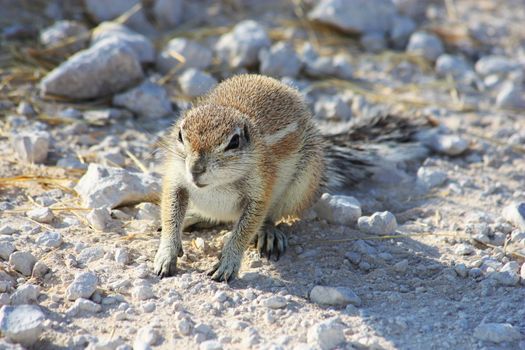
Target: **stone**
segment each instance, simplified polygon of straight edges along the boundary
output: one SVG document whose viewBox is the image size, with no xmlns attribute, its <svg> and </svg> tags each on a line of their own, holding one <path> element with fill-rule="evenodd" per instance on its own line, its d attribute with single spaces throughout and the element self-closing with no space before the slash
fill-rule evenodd
<svg viewBox="0 0 525 350">
<path fill-rule="evenodd" d="M 74 281 L 67 287 L 66 292 L 66 298 L 73 301 L 80 298 L 89 299 L 95 291 L 97 287 L 98 281 L 96 274 L 90 271 L 84 271 L 86 272 L 81 272 L 76 275 Z"/>
<path fill-rule="evenodd" d="M 513 203 L 505 207 L 502 212 L 502 217 L 506 220 L 520 229 L 520 230 L 525 231 L 525 202 L 518 203 Z"/>
<path fill-rule="evenodd" d="M 285 77 L 289 77 L 293 78 L 297 76 L 301 68 L 302 64 L 298 56 L 293 47 L 290 43 L 282 42 L 278 42 L 269 49 L 264 49 L 259 52 L 260 69 L 260 73 L 266 75 L 278 78 Z"/>
<path fill-rule="evenodd" d="M 343 79 L 351 79 L 353 75 L 353 68 L 346 56 L 339 54 L 333 57 L 320 57 L 313 47 L 310 43 L 305 43 L 301 49 L 301 54 L 300 58 L 303 63 L 304 69 L 307 75 L 314 77 L 333 76 Z"/>
<path fill-rule="evenodd" d="M 435 66 L 436 74 L 441 77 L 451 76 L 456 79 L 460 78 L 464 76 L 469 72 L 472 72 L 471 66 L 469 64 L 462 56 L 446 54 L 442 54 L 437 58 Z"/>
<path fill-rule="evenodd" d="M 521 110 L 525 108 L 525 94 L 522 88 L 519 84 L 509 81 L 509 82 L 504 83 L 501 89 L 496 98 L 496 105 L 500 108 Z"/>
<path fill-rule="evenodd" d="M 40 245 L 41 247 L 46 248 L 57 248 L 61 245 L 63 241 L 60 232 L 54 231 L 45 231 L 38 236 L 36 240 L 36 243 Z"/>
<path fill-rule="evenodd" d="M 394 264 L 394 270 L 399 273 L 404 273 L 407 271 L 409 263 L 407 259 L 404 259 Z"/>
<path fill-rule="evenodd" d="M 30 132 L 24 132 L 13 134 L 11 138 L 11 142 L 14 149 L 20 159 L 26 162 L 33 163 L 43 163 L 47 158 L 50 141 L 50 136 L 48 132 L 35 130 Z"/>
<path fill-rule="evenodd" d="M 518 284 L 520 279 L 520 276 L 518 272 L 519 267 L 516 262 L 512 261 L 507 263 L 501 268 L 499 272 L 493 272 L 490 277 L 494 278 L 500 285 L 509 286 L 514 286 Z"/>
<path fill-rule="evenodd" d="M 95 45 L 100 42 L 108 39 L 117 41 L 126 45 L 133 51 L 138 61 L 142 63 L 150 63 L 155 61 L 155 49 L 151 40 L 145 36 L 132 30 L 121 24 L 114 22 L 103 22 L 93 29 L 91 37 L 91 46 Z"/>
<path fill-rule="evenodd" d="M 481 57 L 476 63 L 475 66 L 475 72 L 482 76 L 497 75 L 505 75 L 511 72 L 521 69 L 519 63 L 507 57 L 498 55 L 490 55 Z"/>
<path fill-rule="evenodd" d="M 60 48 L 56 49 L 55 54 L 64 55 L 71 54 L 86 47 L 89 39 L 90 34 L 88 28 L 83 24 L 75 21 L 63 20 L 55 21 L 51 26 L 44 29 L 40 34 L 40 42 L 45 46 L 49 48 L 60 46 Z"/>
<path fill-rule="evenodd" d="M 41 223 L 51 223 L 54 218 L 54 214 L 53 213 L 49 208 L 45 207 L 39 207 L 26 212 L 27 216 L 31 219 Z"/>
<path fill-rule="evenodd" d="M 418 169 L 417 176 L 417 182 L 428 189 L 436 187 L 442 185 L 446 181 L 448 177 L 446 173 L 442 171 L 423 166 Z"/>
<path fill-rule="evenodd" d="M 106 207 L 96 208 L 91 210 L 86 216 L 86 218 L 91 227 L 95 229 L 95 230 L 104 231 L 108 228 L 113 220 L 111 219 L 110 209 Z"/>
<path fill-rule="evenodd" d="M 184 0 L 155 0 L 153 8 L 153 12 L 158 23 L 163 27 L 172 28 L 180 24 L 183 18 L 184 10 Z"/>
<path fill-rule="evenodd" d="M 11 235 L 16 232 L 17 232 L 17 228 L 16 230 L 12 225 L 8 224 L 3 224 L 5 225 L 0 226 L 0 235 Z"/>
<path fill-rule="evenodd" d="M 447 155 L 452 156 L 457 156 L 461 154 L 467 150 L 469 146 L 469 142 L 462 138 L 457 135 L 434 134 L 433 136 L 424 141 L 433 151 Z"/>
<path fill-rule="evenodd" d="M 389 38 L 392 43 L 393 47 L 400 50 L 404 50 L 412 33 L 416 30 L 417 26 L 415 22 L 409 17 L 400 15 L 394 17 L 390 33 Z"/>
<path fill-rule="evenodd" d="M 34 266 L 33 268 L 32 275 L 33 278 L 38 278 L 36 279 L 42 278 L 48 273 L 50 269 L 49 268 L 46 264 L 40 261 L 37 261 Z"/>
<path fill-rule="evenodd" d="M 221 350 L 223 349 L 222 344 L 217 340 L 215 340 L 211 339 L 213 340 L 207 340 L 202 342 L 199 346 L 199 350 Z"/>
<path fill-rule="evenodd" d="M 430 61 L 435 61 L 440 55 L 444 53 L 444 48 L 440 38 L 433 34 L 421 31 L 413 33 L 410 37 L 406 50 L 409 53 L 421 56 Z"/>
<path fill-rule="evenodd" d="M 139 209 L 135 218 L 138 220 L 144 220 L 159 221 L 160 219 L 160 208 L 157 204 L 151 203 L 145 202 L 147 203 L 141 203 L 135 207 Z"/>
<path fill-rule="evenodd" d="M 76 299 L 74 303 L 66 312 L 69 317 L 73 317 L 79 315 L 84 316 L 88 316 L 85 314 L 94 314 L 99 312 L 102 310 L 102 306 L 90 300 L 84 298 L 80 298 Z"/>
<path fill-rule="evenodd" d="M 519 329 L 508 323 L 482 323 L 474 329 L 474 337 L 480 340 L 493 342 L 494 343 L 510 342 L 518 340 L 522 338 Z"/>
<path fill-rule="evenodd" d="M 128 250 L 125 248 L 117 248 L 114 255 L 115 257 L 115 261 L 120 264 L 123 265 L 125 265 L 129 263 L 129 259 L 130 259 Z"/>
<path fill-rule="evenodd" d="M 465 264 L 461 263 L 454 266 L 454 269 L 455 271 L 458 275 L 459 276 L 464 278 L 467 277 L 468 273 L 468 270 Z"/>
<path fill-rule="evenodd" d="M 347 121 L 351 119 L 352 115 L 352 111 L 350 106 L 346 102 L 340 95 L 336 95 L 328 97 L 322 98 L 315 103 L 314 110 L 316 117 L 329 120 L 342 121 Z"/>
<path fill-rule="evenodd" d="M 270 39 L 266 30 L 262 25 L 255 21 L 251 20 L 244 20 L 236 25 L 232 31 L 221 36 L 216 44 L 215 49 L 219 58 L 233 68 L 252 66 L 258 63 L 259 50 L 270 47 L 271 43 Z"/>
<path fill-rule="evenodd" d="M 157 330 L 150 326 L 145 326 L 140 328 L 137 333 L 133 345 L 133 349 L 150 349 L 150 346 L 157 344 L 160 339 L 160 335 Z"/>
<path fill-rule="evenodd" d="M 4 260 L 8 260 L 10 256 L 15 250 L 15 246 L 10 242 L 5 241 L 1 241 L 0 244 L 0 258 L 2 258 Z"/>
<path fill-rule="evenodd" d="M 124 107 L 139 116 L 154 119 L 162 117 L 172 113 L 172 105 L 166 89 L 160 85 L 146 79 L 142 84 L 120 94 L 115 95 L 113 98 L 113 105 L 121 107 Z"/>
<path fill-rule="evenodd" d="M 195 41 L 183 38 L 175 38 L 170 40 L 158 55 L 156 61 L 156 67 L 161 73 L 165 74 L 176 68 L 180 72 L 187 68 L 206 69 L 211 65 L 213 57 L 212 51 L 208 48 L 200 44 Z"/>
<path fill-rule="evenodd" d="M 9 258 L 9 263 L 14 269 L 20 273 L 25 276 L 31 276 L 32 270 L 37 260 L 31 253 L 18 251 L 11 254 Z"/>
<path fill-rule="evenodd" d="M 191 323 L 188 319 L 184 318 L 177 323 L 177 329 L 180 334 L 185 335 L 189 335 L 191 332 Z"/>
<path fill-rule="evenodd" d="M 344 287 L 334 287 L 318 286 L 314 286 L 310 293 L 310 300 L 315 303 L 322 305 L 336 305 L 334 306 L 352 304 L 357 306 L 361 305 L 361 300 L 350 288 Z"/>
<path fill-rule="evenodd" d="M 36 112 L 35 111 L 30 103 L 23 101 L 19 103 L 16 110 L 19 115 L 26 116 L 31 116 L 35 115 Z"/>
<path fill-rule="evenodd" d="M 99 260 L 104 257 L 105 253 L 105 252 L 104 248 L 99 246 L 87 247 L 82 246 L 82 247 L 75 248 L 81 253 L 77 256 L 77 261 L 82 264 L 87 264 L 87 263 Z"/>
<path fill-rule="evenodd" d="M 0 330 L 5 339 L 11 342 L 18 343 L 28 347 L 33 345 L 38 339 L 44 328 L 44 323 L 45 317 L 44 315 L 38 306 L 30 305 L 9 306 L 5 305 L 0 310 Z"/>
<path fill-rule="evenodd" d="M 353 197 L 341 195 L 333 195 L 326 193 L 324 193 L 319 201 L 314 205 L 314 210 L 319 218 L 328 221 L 329 223 L 346 225 L 350 226 L 355 224 L 362 213 L 359 201 Z"/>
<path fill-rule="evenodd" d="M 178 79 L 179 84 L 183 93 L 190 97 L 196 97 L 204 95 L 217 85 L 217 80 L 207 73 L 198 69 L 190 68 L 180 75 Z"/>
<path fill-rule="evenodd" d="M 87 12 L 94 21 L 98 23 L 115 19 L 121 15 L 133 9 L 141 0 L 113 0 L 109 2 L 105 0 L 84 0 L 85 7 Z M 126 20 L 126 25 L 137 31 L 147 35 L 154 35 L 156 32 L 153 26 L 149 22 L 146 17 L 144 9 L 140 8 Z"/>
<path fill-rule="evenodd" d="M 122 169 L 103 166 L 91 163 L 87 171 L 77 184 L 74 189 L 81 196 L 84 205 L 89 208 L 100 208 L 106 206 L 113 208 L 123 205 L 137 203 L 146 201 L 153 197 L 160 192 L 160 179 L 152 174 L 137 173 Z"/>
<path fill-rule="evenodd" d="M 308 14 L 308 19 L 330 25 L 334 26 L 348 33 L 353 34 L 357 33 L 359 34 L 373 32 L 384 33 L 389 32 L 392 26 L 393 19 L 397 12 L 395 7 L 390 0 L 320 0 L 317 4 Z"/>
<path fill-rule="evenodd" d="M 271 309 L 278 309 L 285 308 L 287 304 L 287 303 L 286 299 L 280 296 L 272 296 L 268 298 L 264 300 L 263 300 L 262 304 L 266 307 L 270 308 Z"/>
<path fill-rule="evenodd" d="M 340 345 L 346 341 L 344 334 L 344 327 L 340 322 L 338 318 L 333 318 L 317 323 L 309 328 L 307 332 L 307 341 L 309 345 L 315 348 L 319 348 L 322 350 L 331 350 Z"/>
<path fill-rule="evenodd" d="M 360 37 L 360 44 L 367 52 L 378 53 L 386 49 L 387 45 L 385 35 L 382 33 L 375 32 L 371 32 L 365 34 Z"/>
<path fill-rule="evenodd" d="M 112 147 L 103 151 L 99 151 L 97 155 L 100 164 L 107 166 L 124 167 L 126 162 L 126 158 L 122 154 L 120 148 L 116 147 Z"/>
<path fill-rule="evenodd" d="M 455 252 L 455 254 L 462 255 L 470 255 L 474 253 L 475 251 L 472 245 L 463 243 L 457 245 L 454 250 Z"/>
<path fill-rule="evenodd" d="M 11 295 L 10 299 L 11 305 L 31 304 L 37 301 L 37 299 L 40 293 L 40 288 L 36 285 L 30 284 L 26 284 L 18 287 L 15 292 Z"/>
<path fill-rule="evenodd" d="M 391 213 L 387 211 L 382 212 L 377 212 L 370 216 L 363 216 L 358 219 L 357 225 L 360 230 L 369 234 L 382 235 L 394 233 L 397 228 L 397 222 L 395 216 Z"/>
<path fill-rule="evenodd" d="M 134 51 L 126 44 L 115 39 L 107 39 L 97 43 L 86 50 L 81 51 L 72 56 L 44 77 L 40 85 L 43 95 L 56 95 L 74 99 L 89 99 L 107 96 L 121 91 L 135 84 L 143 78 L 143 71 Z"/>
<path fill-rule="evenodd" d="M 525 263 L 523 263 L 520 270 L 520 276 L 522 280 L 522 283 L 525 282 Z"/>
<path fill-rule="evenodd" d="M 155 297 L 155 295 L 151 286 L 147 285 L 140 285 L 134 287 L 131 292 L 133 298 L 137 300 L 145 300 L 150 299 Z"/>
</svg>

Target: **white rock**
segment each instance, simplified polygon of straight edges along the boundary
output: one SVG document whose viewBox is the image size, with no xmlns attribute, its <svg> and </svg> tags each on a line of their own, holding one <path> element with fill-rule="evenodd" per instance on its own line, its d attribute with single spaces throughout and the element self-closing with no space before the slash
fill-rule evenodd
<svg viewBox="0 0 525 350">
<path fill-rule="evenodd" d="M 309 19 L 332 25 L 348 33 L 356 33 L 377 32 L 384 33 L 390 31 L 392 26 L 393 18 L 396 14 L 396 9 L 390 0 L 321 0 L 308 15 Z"/>
<path fill-rule="evenodd" d="M 96 230 L 103 231 L 109 226 L 112 220 L 110 213 L 110 209 L 106 207 L 97 208 L 90 211 L 86 216 L 86 218 L 91 226 Z"/>
<path fill-rule="evenodd" d="M 525 282 L 525 263 L 523 263 L 520 270 L 520 276 L 522 280 L 522 283 Z"/>
<path fill-rule="evenodd" d="M 0 244 L 0 258 L 5 259 L 3 260 L 8 260 L 10 256 L 15 250 L 15 246 L 10 242 L 5 241 L 1 241 Z"/>
<path fill-rule="evenodd" d="M 173 27 L 179 24 L 183 17 L 183 11 L 184 9 L 183 4 L 183 0 L 155 0 L 153 11 L 155 17 L 160 25 L 164 27 Z"/>
<path fill-rule="evenodd" d="M 263 300 L 262 303 L 265 307 L 267 307 L 271 309 L 278 309 L 285 308 L 287 304 L 287 303 L 286 299 L 280 296 L 272 296 L 268 298 Z"/>
<path fill-rule="evenodd" d="M 499 284 L 507 286 L 513 286 L 517 285 L 520 279 L 520 275 L 518 274 L 518 270 L 519 266 L 516 262 L 512 261 L 507 263 L 503 266 L 499 272 L 493 272 L 490 276 L 496 280 Z"/>
<path fill-rule="evenodd" d="M 150 299 L 155 297 L 155 295 L 151 286 L 147 285 L 140 285 L 134 287 L 131 292 L 133 298 L 137 300 L 145 300 Z"/>
<path fill-rule="evenodd" d="M 430 188 L 436 187 L 442 185 L 446 181 L 448 177 L 446 173 L 442 171 L 433 169 L 428 167 L 419 167 L 417 174 L 417 182 L 425 187 Z"/>
<path fill-rule="evenodd" d="M 16 109 L 17 113 L 23 116 L 33 116 L 35 113 L 35 111 L 30 103 L 23 101 L 21 102 L 20 102 Z"/>
<path fill-rule="evenodd" d="M 456 156 L 461 154 L 467 150 L 469 146 L 469 142 L 456 135 L 451 135 L 435 134 L 434 136 L 429 138 L 426 143 L 433 150 L 437 152 L 452 156 Z"/>
<path fill-rule="evenodd" d="M 99 260 L 104 257 L 105 253 L 105 251 L 103 247 L 97 246 L 93 246 L 95 247 L 83 247 L 80 249 L 80 253 L 77 257 L 77 261 L 82 264 L 86 264 L 94 261 Z"/>
<path fill-rule="evenodd" d="M 127 108 L 127 109 L 140 116 L 154 119 L 162 117 L 172 113 L 172 108 L 170 99 L 166 90 L 164 87 L 148 80 L 145 80 L 142 84 L 127 91 L 113 97 L 113 105 Z"/>
<path fill-rule="evenodd" d="M 104 40 L 111 38 L 128 46 L 134 53 L 137 59 L 142 63 L 149 63 L 155 61 L 155 49 L 152 42 L 147 37 L 132 30 L 121 24 L 113 22 L 103 22 L 93 30 L 91 37 L 91 45 L 94 45 Z"/>
<path fill-rule="evenodd" d="M 24 252 L 18 251 L 11 254 L 9 258 L 9 263 L 15 270 L 19 272 L 25 276 L 31 276 L 32 270 L 36 262 L 36 258 L 29 252 Z"/>
<path fill-rule="evenodd" d="M 62 237 L 60 233 L 56 231 L 45 231 L 38 236 L 36 240 L 36 243 L 43 247 L 48 248 L 58 248 L 62 243 L 63 242 Z"/>
<path fill-rule="evenodd" d="M 457 79 L 463 77 L 467 72 L 471 72 L 472 70 L 469 64 L 463 57 L 455 55 L 446 54 L 442 54 L 437 58 L 435 67 L 437 75 L 442 77 L 451 76 Z"/>
<path fill-rule="evenodd" d="M 395 16 L 393 20 L 392 27 L 390 34 L 390 39 L 393 45 L 396 49 L 404 50 L 412 33 L 416 30 L 417 26 L 415 22 L 409 17 L 405 16 Z"/>
<path fill-rule="evenodd" d="M 383 33 L 372 32 L 362 35 L 360 38 L 360 44 L 367 52 L 378 53 L 386 49 L 387 46 L 386 39 Z"/>
<path fill-rule="evenodd" d="M 84 0 L 85 7 L 88 13 L 93 20 L 98 23 L 114 19 L 130 10 L 140 2 L 140 0 L 112 0 L 109 2 L 106 0 Z M 155 35 L 155 30 L 153 27 L 148 21 L 143 8 L 142 8 L 137 11 L 127 20 L 126 24 L 131 28 L 142 33 L 149 35 Z"/>
<path fill-rule="evenodd" d="M 271 42 L 266 30 L 262 25 L 252 20 L 246 20 L 237 24 L 232 31 L 221 36 L 215 47 L 217 53 L 221 60 L 229 64 L 233 68 L 251 66 L 257 64 L 259 51 L 270 46 Z"/>
<path fill-rule="evenodd" d="M 315 204 L 314 209 L 320 219 L 324 219 L 333 224 L 354 225 L 359 217 L 362 215 L 361 206 L 358 200 L 351 196 L 337 195 L 333 195 L 326 193 L 324 193 L 319 201 Z"/>
<path fill-rule="evenodd" d="M 43 324 L 45 317 L 39 307 L 32 305 L 20 305 L 18 306 L 3 306 L 0 310 L 0 330 L 5 339 L 12 342 L 21 344 L 25 346 L 31 346 L 37 341 L 44 328 Z"/>
<path fill-rule="evenodd" d="M 319 99 L 315 104 L 314 109 L 316 117 L 324 119 L 340 121 L 346 121 L 350 120 L 352 116 L 352 112 L 351 108 L 340 95 L 336 95 L 332 96 Z"/>
<path fill-rule="evenodd" d="M 483 323 L 474 328 L 474 337 L 481 340 L 486 341 L 490 341 L 495 343 L 510 342 L 521 339 L 522 337 L 518 329 L 512 325 L 508 323 Z"/>
<path fill-rule="evenodd" d="M 296 77 L 300 71 L 302 63 L 296 53 L 292 45 L 285 42 L 278 42 L 269 49 L 264 49 L 259 52 L 260 69 L 260 73 L 266 75 L 274 77 Z"/>
<path fill-rule="evenodd" d="M 525 202 L 518 203 L 513 203 L 507 206 L 503 209 L 502 214 L 503 218 L 517 227 L 521 230 L 525 232 Z"/>
<path fill-rule="evenodd" d="M 208 48 L 194 41 L 183 38 L 175 38 L 170 40 L 159 54 L 156 61 L 156 67 L 161 73 L 166 74 L 176 67 L 177 71 L 181 72 L 185 69 L 190 68 L 205 69 L 211 65 L 213 57 L 212 51 Z"/>
<path fill-rule="evenodd" d="M 223 350 L 222 345 L 219 341 L 215 340 L 209 340 L 202 342 L 199 346 L 199 350 Z"/>
<path fill-rule="evenodd" d="M 11 142 L 14 149 L 20 159 L 26 162 L 35 163 L 41 163 L 45 161 L 47 157 L 50 141 L 50 134 L 44 131 L 32 131 L 30 132 L 25 132 L 13 134 L 11 138 Z"/>
<path fill-rule="evenodd" d="M 86 46 L 89 39 L 89 32 L 86 26 L 81 23 L 75 21 L 62 20 L 54 22 L 51 26 L 44 29 L 40 34 L 40 42 L 47 47 L 52 47 L 62 45 L 66 45 L 58 49 L 60 54 L 70 54 L 82 49 Z M 74 42 L 70 43 L 69 40 L 73 40 L 75 38 Z"/>
<path fill-rule="evenodd" d="M 477 61 L 475 65 L 475 69 L 478 74 L 482 76 L 497 75 L 504 75 L 509 73 L 520 69 L 520 64 L 517 62 L 507 57 L 496 55 L 489 55 L 481 58 Z"/>
<path fill-rule="evenodd" d="M 181 335 L 189 335 L 191 332 L 191 323 L 188 319 L 184 318 L 177 323 L 177 329 Z"/>
<path fill-rule="evenodd" d="M 371 217 L 363 216 L 358 219 L 358 227 L 361 231 L 372 234 L 381 235 L 392 233 L 394 233 L 397 228 L 397 222 L 395 216 L 391 213 L 387 211 L 382 212 L 376 212 Z"/>
<path fill-rule="evenodd" d="M 76 300 L 80 298 L 89 299 L 96 289 L 98 283 L 98 279 L 95 273 L 88 271 L 82 272 L 76 275 L 74 281 L 67 287 L 66 292 L 66 298 L 69 300 Z"/>
<path fill-rule="evenodd" d="M 135 207 L 139 209 L 137 213 L 136 218 L 138 220 L 144 220 L 159 221 L 160 219 L 160 208 L 158 205 L 151 203 L 147 202 L 139 204 Z"/>
<path fill-rule="evenodd" d="M 182 92 L 186 95 L 190 97 L 196 97 L 204 95 L 217 85 L 217 80 L 207 73 L 193 68 L 188 69 L 178 77 L 178 82 L 181 88 Z"/>
<path fill-rule="evenodd" d="M 37 285 L 30 284 L 26 284 L 18 287 L 14 293 L 11 296 L 10 300 L 12 305 L 16 305 L 29 304 L 36 302 L 39 295 L 40 290 Z"/>
<path fill-rule="evenodd" d="M 454 250 L 456 254 L 461 255 L 470 255 L 474 253 L 475 251 L 472 245 L 463 243 L 457 245 Z"/>
<path fill-rule="evenodd" d="M 506 82 L 502 87 L 496 98 L 496 105 L 501 108 L 516 109 L 525 109 L 525 94 L 520 84 L 512 82 Z"/>
<path fill-rule="evenodd" d="M 440 39 L 436 35 L 425 32 L 420 31 L 412 34 L 409 40 L 406 51 L 413 54 L 419 55 L 425 58 L 430 61 L 434 61 L 444 52 L 444 48 L 442 43 Z"/>
<path fill-rule="evenodd" d="M 399 263 L 394 264 L 394 269 L 395 271 L 400 273 L 404 273 L 407 271 L 408 267 L 409 264 L 407 259 L 404 259 L 398 262 Z"/>
<path fill-rule="evenodd" d="M 115 261 L 120 264 L 125 265 L 129 262 L 129 253 L 127 249 L 125 248 L 117 248 L 115 251 Z"/>
<path fill-rule="evenodd" d="M 343 305 L 352 304 L 357 306 L 361 305 L 361 300 L 350 288 L 344 287 L 337 287 L 315 286 L 310 293 L 310 300 L 317 304 L 326 305 Z"/>
<path fill-rule="evenodd" d="M 330 76 L 335 76 L 344 79 L 348 79 L 352 78 L 353 70 L 352 66 L 346 57 L 346 56 L 339 54 L 333 57 L 320 57 L 313 47 L 310 43 L 305 43 L 301 49 L 301 59 L 303 63 L 305 71 L 309 76 L 317 77 Z"/>
<path fill-rule="evenodd" d="M 34 266 L 33 269 L 32 274 L 32 278 L 38 278 L 36 279 L 43 278 L 49 271 L 49 267 L 44 263 L 40 261 L 37 261 Z"/>
<path fill-rule="evenodd" d="M 333 318 L 320 322 L 310 327 L 307 332 L 307 343 L 315 348 L 319 348 L 322 350 L 330 350 L 345 342 L 346 340 L 343 332 L 344 328 L 343 326 L 337 318 Z"/>
<path fill-rule="evenodd" d="M 44 207 L 38 207 L 27 212 L 26 215 L 30 218 L 38 222 L 43 223 L 51 223 L 54 217 L 54 215 L 50 208 Z"/>
<path fill-rule="evenodd" d="M 126 162 L 126 158 L 122 154 L 120 148 L 116 147 L 112 147 L 103 151 L 97 152 L 97 157 L 100 164 L 107 166 L 119 167 L 123 167 Z"/>
<path fill-rule="evenodd" d="M 114 39 L 107 39 L 97 43 L 88 49 L 78 52 L 49 73 L 41 82 L 42 93 L 67 97 L 75 99 L 87 99 L 107 96 L 132 86 L 143 78 L 143 71 L 134 51 L 126 44 Z"/>
<path fill-rule="evenodd" d="M 102 310 L 102 306 L 90 300 L 82 298 L 78 298 L 74 303 L 67 311 L 68 316 L 73 317 L 79 315 L 83 316 L 87 313 L 90 314 L 94 314 L 99 312 Z"/>
<path fill-rule="evenodd" d="M 12 225 L 8 224 L 7 224 L 0 226 L 0 235 L 10 235 L 16 232 L 17 232 L 17 228 L 16 230 Z M 1 258 L 1 254 L 0 256 Z"/>
<path fill-rule="evenodd" d="M 137 334 L 134 341 L 133 349 L 148 349 L 150 345 L 154 345 L 160 340 L 160 335 L 158 331 L 150 326 L 144 326 L 138 330 Z"/>
<path fill-rule="evenodd" d="M 151 174 L 135 173 L 122 169 L 101 166 L 93 163 L 89 165 L 87 171 L 75 187 L 75 191 L 80 195 L 85 206 L 91 208 L 98 208 L 106 206 L 113 208 L 120 205 L 131 204 L 146 201 L 160 191 L 160 180 Z"/>
</svg>

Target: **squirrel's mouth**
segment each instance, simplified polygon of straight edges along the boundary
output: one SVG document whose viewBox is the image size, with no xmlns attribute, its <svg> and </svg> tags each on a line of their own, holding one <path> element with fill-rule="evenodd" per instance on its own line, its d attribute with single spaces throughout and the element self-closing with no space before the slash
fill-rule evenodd
<svg viewBox="0 0 525 350">
<path fill-rule="evenodd" d="M 199 183 L 197 182 L 193 182 L 194 185 L 198 188 L 203 188 L 207 186 L 208 184 Z"/>
</svg>

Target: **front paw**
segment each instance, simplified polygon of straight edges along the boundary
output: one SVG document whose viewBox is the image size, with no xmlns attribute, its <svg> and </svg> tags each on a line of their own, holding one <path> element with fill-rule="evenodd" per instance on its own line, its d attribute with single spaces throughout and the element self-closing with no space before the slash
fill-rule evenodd
<svg viewBox="0 0 525 350">
<path fill-rule="evenodd" d="M 160 245 L 156 254 L 154 262 L 154 272 L 162 278 L 172 276 L 175 274 L 177 261 L 177 257 L 181 257 L 183 254 L 182 246 L 177 248 L 174 244 L 166 244 L 161 241 Z"/>
<path fill-rule="evenodd" d="M 241 264 L 242 256 L 237 254 L 227 254 L 223 253 L 219 259 L 219 262 L 215 264 L 213 268 L 207 273 L 214 280 L 218 282 L 226 281 L 227 282 L 231 281 L 238 273 Z"/>
</svg>

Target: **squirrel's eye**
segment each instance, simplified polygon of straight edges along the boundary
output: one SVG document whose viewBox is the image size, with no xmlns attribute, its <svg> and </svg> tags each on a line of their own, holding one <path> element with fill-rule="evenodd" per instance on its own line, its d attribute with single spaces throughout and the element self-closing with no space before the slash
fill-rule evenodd
<svg viewBox="0 0 525 350">
<path fill-rule="evenodd" d="M 225 149 L 225 151 L 238 148 L 239 146 L 239 135 L 237 134 L 235 134 L 232 138 L 229 143 Z"/>
<path fill-rule="evenodd" d="M 178 138 L 180 142 L 180 143 L 184 144 L 182 137 L 182 133 L 180 129 L 178 135 Z"/>
</svg>

